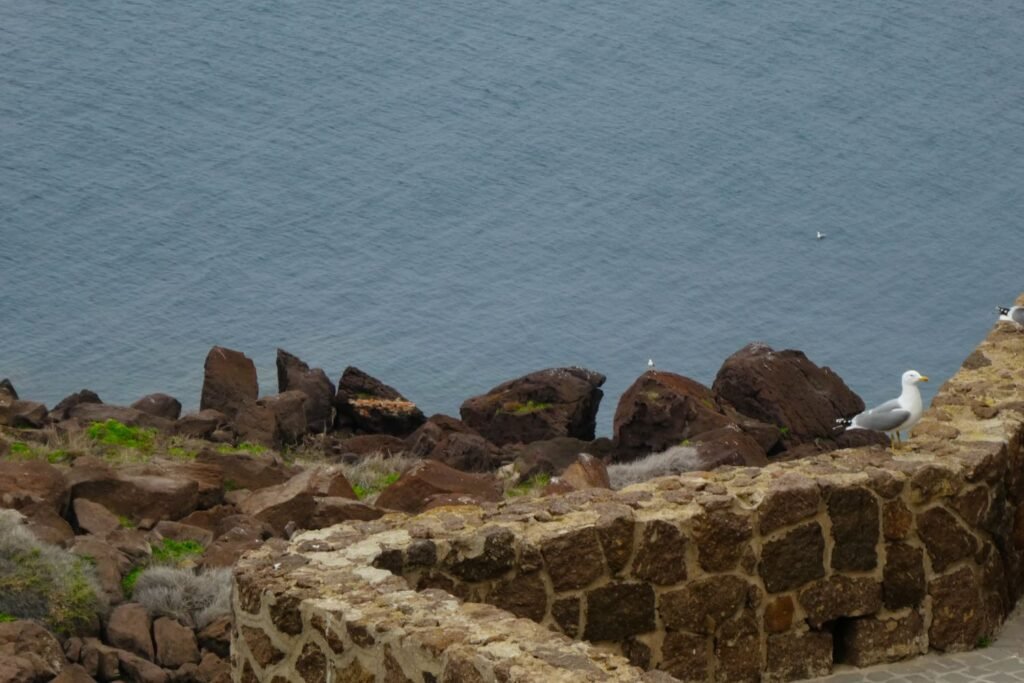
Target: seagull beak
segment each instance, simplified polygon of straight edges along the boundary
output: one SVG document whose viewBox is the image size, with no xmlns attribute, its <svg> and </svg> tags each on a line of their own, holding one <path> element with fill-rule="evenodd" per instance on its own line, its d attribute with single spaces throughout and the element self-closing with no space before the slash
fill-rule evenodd
<svg viewBox="0 0 1024 683">
<path fill-rule="evenodd" d="M 920 379 L 920 381 L 924 381 L 925 382 L 929 381 L 929 378 L 926 376 L 922 375 Z"/>
</svg>

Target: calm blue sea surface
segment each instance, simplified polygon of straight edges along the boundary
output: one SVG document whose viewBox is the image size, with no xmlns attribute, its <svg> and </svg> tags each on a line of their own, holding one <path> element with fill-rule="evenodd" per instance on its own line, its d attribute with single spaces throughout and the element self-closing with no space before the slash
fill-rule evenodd
<svg viewBox="0 0 1024 683">
<path fill-rule="evenodd" d="M 166 391 L 197 408 L 205 354 L 214 343 L 242 350 L 257 361 L 262 392 L 276 392 L 275 349 L 280 346 L 337 377 L 351 363 L 393 385 L 429 412 L 456 413 L 462 399 L 540 367 L 577 364 L 608 374 L 598 431 L 608 435 L 616 401 L 652 357 L 659 366 L 710 384 L 723 359 L 753 339 L 801 351 L 836 370 L 869 404 L 897 395 L 900 373 L 911 367 L 931 376 L 928 399 L 994 324 L 995 308 L 1024 291 L 1024 4 L 1007 0 L 823 3 L 812 0 L 754 2 L 441 0 L 425 3 L 372 0 L 231 3 L 6 0 L 0 6 L 0 377 L 9 376 L 22 396 L 53 404 L 69 392 L 91 387 L 107 402 L 128 403 L 148 392 Z"/>
</svg>

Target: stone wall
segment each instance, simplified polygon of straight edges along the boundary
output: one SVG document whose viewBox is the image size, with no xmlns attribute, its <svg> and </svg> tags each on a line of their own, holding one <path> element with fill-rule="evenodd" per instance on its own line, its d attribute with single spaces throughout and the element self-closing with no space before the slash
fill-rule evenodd
<svg viewBox="0 0 1024 683">
<path fill-rule="evenodd" d="M 952 651 L 974 648 L 994 636 L 1024 588 L 1024 452 L 1024 334 L 995 329 L 941 390 L 904 450 L 852 449 L 760 468 L 732 468 L 654 480 L 616 492 L 597 490 L 485 507 L 446 507 L 413 517 L 397 515 L 305 533 L 286 543 L 270 544 L 241 560 L 236 573 L 233 667 L 237 681 L 417 681 L 632 681 L 651 680 L 782 681 L 827 674 L 836 662 L 865 665 L 912 656 L 933 649 Z"/>
</svg>

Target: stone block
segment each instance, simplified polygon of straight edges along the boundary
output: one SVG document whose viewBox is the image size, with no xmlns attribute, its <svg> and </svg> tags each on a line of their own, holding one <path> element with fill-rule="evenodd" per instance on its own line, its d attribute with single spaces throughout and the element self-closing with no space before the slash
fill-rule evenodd
<svg viewBox="0 0 1024 683">
<path fill-rule="evenodd" d="M 862 487 L 829 489 L 826 494 L 828 512 L 832 522 L 832 536 L 834 540 L 831 562 L 832 568 L 838 571 L 866 571 L 877 567 L 877 547 L 879 532 L 879 506 L 874 494 Z"/>
<path fill-rule="evenodd" d="M 587 616 L 584 632 L 584 638 L 590 641 L 612 640 L 620 641 L 628 637 L 654 630 L 655 626 L 655 594 L 651 585 L 644 583 L 619 583 L 600 587 L 586 592 Z"/>
<path fill-rule="evenodd" d="M 672 585 L 685 580 L 687 576 L 685 557 L 687 544 L 686 538 L 677 526 L 661 520 L 652 520 L 645 525 L 632 572 L 637 578 L 647 580 L 657 585 Z"/>
<path fill-rule="evenodd" d="M 883 581 L 882 585 L 883 599 L 886 608 L 892 610 L 919 605 L 925 595 L 925 574 L 922 549 L 899 543 L 891 543 L 886 546 L 886 562 L 883 572 Z"/>
<path fill-rule="evenodd" d="M 770 635 L 767 639 L 767 655 L 766 668 L 761 680 L 767 683 L 774 683 L 826 675 L 831 672 L 833 647 L 831 634 L 815 632 L 800 633 L 791 632 L 783 634 Z"/>
<path fill-rule="evenodd" d="M 702 515 L 696 520 L 695 533 L 699 564 L 707 572 L 729 571 L 735 568 L 752 539 L 752 529 L 750 517 L 723 510 L 717 510 Z"/>
<path fill-rule="evenodd" d="M 825 575 L 824 563 L 824 539 L 820 524 L 813 522 L 794 529 L 780 539 L 765 543 L 758 569 L 769 593 L 778 593 L 796 588 Z"/>
<path fill-rule="evenodd" d="M 955 562 L 971 555 L 976 551 L 976 541 L 973 535 L 962 526 L 951 512 L 941 507 L 934 507 L 917 515 L 918 533 L 928 552 L 933 568 L 936 572 L 943 572 Z"/>
<path fill-rule="evenodd" d="M 842 635 L 842 650 L 845 654 L 844 662 L 860 667 L 895 661 L 926 652 L 929 647 L 925 635 L 923 619 L 917 611 L 911 611 L 903 618 L 882 619 L 871 617 L 858 618 L 851 621 Z"/>
<path fill-rule="evenodd" d="M 543 542 L 541 550 L 546 568 L 556 591 L 584 588 L 604 573 L 603 560 L 601 549 L 597 534 L 593 528 L 584 528 L 569 532 Z"/>
<path fill-rule="evenodd" d="M 692 582 L 680 589 L 662 594 L 659 599 L 659 613 L 667 630 L 683 630 L 699 634 L 714 634 L 717 628 L 728 619 L 734 616 L 746 600 L 749 584 L 739 577 L 723 575 Z"/>
<path fill-rule="evenodd" d="M 835 575 L 813 583 L 798 593 L 798 600 L 807 615 L 807 621 L 813 628 L 818 629 L 826 622 L 832 621 L 840 617 L 852 617 L 876 613 L 882 607 L 882 586 L 876 580 L 868 578 L 852 578 L 842 575 Z"/>
</svg>

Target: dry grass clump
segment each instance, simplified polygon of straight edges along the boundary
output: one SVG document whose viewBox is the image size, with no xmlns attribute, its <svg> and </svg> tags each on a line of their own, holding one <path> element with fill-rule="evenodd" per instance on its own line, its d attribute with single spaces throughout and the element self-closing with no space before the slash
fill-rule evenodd
<svg viewBox="0 0 1024 683">
<path fill-rule="evenodd" d="M 341 463 L 343 473 L 361 500 L 371 500 L 385 488 L 396 481 L 402 473 L 422 459 L 404 454 L 389 455 L 381 452 L 377 452 L 362 457 L 355 463 Z"/>
<path fill-rule="evenodd" d="M 88 561 L 54 545 L 40 541 L 24 526 L 21 514 L 12 510 L 0 510 L 0 616 L 38 620 L 59 633 L 69 635 L 87 632 L 96 626 L 97 616 L 108 609 L 106 598 L 98 583 L 94 567 Z"/>
<path fill-rule="evenodd" d="M 612 489 L 617 490 L 629 485 L 649 480 L 658 477 L 679 474 L 701 468 L 695 448 L 688 446 L 676 446 L 659 453 L 654 453 L 632 462 L 608 465 L 607 469 Z"/>
<path fill-rule="evenodd" d="M 210 569 L 196 574 L 192 570 L 166 566 L 154 566 L 142 572 L 136 580 L 131 598 L 145 607 L 151 616 L 169 616 L 190 627 L 201 629 L 216 619 L 230 613 L 231 583 L 231 570 L 227 568 Z"/>
<path fill-rule="evenodd" d="M 208 448 L 211 444 L 202 440 L 167 434 L 154 430 L 127 426 L 115 420 L 108 420 L 103 422 L 95 422 L 84 428 L 73 428 L 49 426 L 39 430 L 4 430 L 4 435 L 10 442 L 6 459 L 17 460 L 46 460 L 54 464 L 69 462 L 78 457 L 89 455 L 100 458 L 112 464 L 134 464 L 148 462 L 157 457 L 162 457 L 179 460 L 193 460 L 203 448 Z"/>
</svg>

